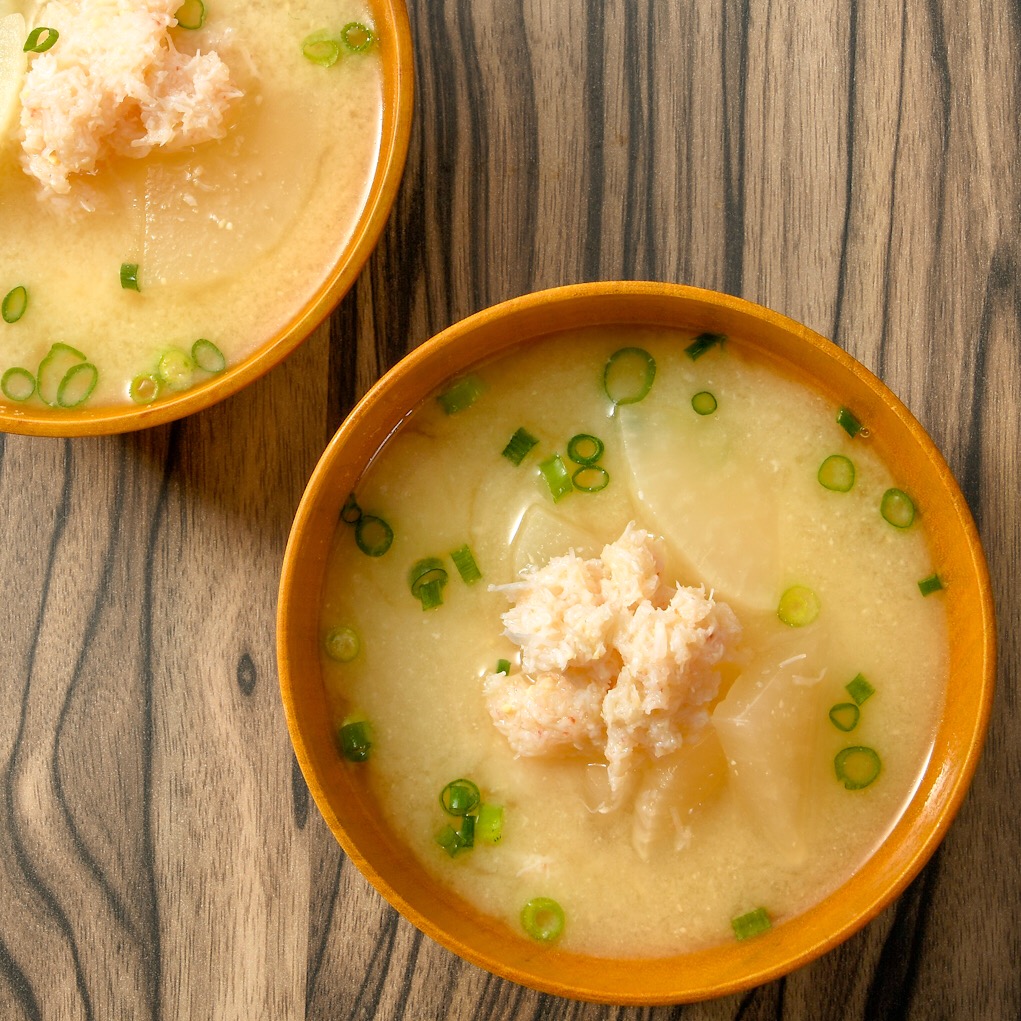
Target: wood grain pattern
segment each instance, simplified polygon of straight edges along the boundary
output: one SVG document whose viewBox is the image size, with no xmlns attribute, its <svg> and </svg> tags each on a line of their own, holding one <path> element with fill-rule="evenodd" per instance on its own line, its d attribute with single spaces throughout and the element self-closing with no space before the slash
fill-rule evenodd
<svg viewBox="0 0 1021 1021">
<path fill-rule="evenodd" d="M 405 180 L 378 250 L 337 312 L 291 359 L 241 394 L 186 421 L 130 437 L 67 441 L 0 435 L 0 1015 L 5 1021 L 487 1018 L 544 1021 L 1010 1018 L 1021 1017 L 1021 874 L 1014 851 L 1021 831 L 1020 642 L 1021 478 L 1021 152 L 1021 7 L 971 0 L 666 3 L 661 0 L 410 0 L 418 70 L 416 115 Z M 295 770 L 276 691 L 274 616 L 277 576 L 291 515 L 318 454 L 343 415 L 382 371 L 431 334 L 483 306 L 542 286 L 609 278 L 659 278 L 727 290 L 778 309 L 832 338 L 884 378 L 935 437 L 966 492 L 988 550 L 1000 622 L 1000 682 L 985 756 L 963 810 L 934 859 L 898 902 L 844 946 L 786 979 L 739 996 L 683 1008 L 623 1009 L 557 1000 L 490 977 L 424 939 L 369 888 L 332 841 Z"/>
</svg>

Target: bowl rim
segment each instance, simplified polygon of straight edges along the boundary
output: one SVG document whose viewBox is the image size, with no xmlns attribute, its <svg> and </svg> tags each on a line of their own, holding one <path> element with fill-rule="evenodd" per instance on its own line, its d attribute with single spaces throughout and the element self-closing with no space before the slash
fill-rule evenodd
<svg viewBox="0 0 1021 1021">
<path fill-rule="evenodd" d="M 8 404 L 0 405 L 0 432 L 57 437 L 93 436 L 131 432 L 171 422 L 215 405 L 257 380 L 294 352 L 334 309 L 356 281 L 372 253 L 389 218 L 399 190 L 410 143 L 414 103 L 414 53 L 406 0 L 368 0 L 377 24 L 382 70 L 383 113 L 378 157 L 366 195 L 364 206 L 338 259 L 318 287 L 289 322 L 242 359 L 213 378 L 150 405 L 117 404 L 69 410 L 24 408 Z"/>
<path fill-rule="evenodd" d="M 932 439 L 897 396 L 871 371 L 832 342 L 788 317 L 742 298 L 688 285 L 648 281 L 601 281 L 550 288 L 501 302 L 456 322 L 411 351 L 375 383 L 343 421 L 314 469 L 295 515 L 284 556 L 278 596 L 277 651 L 282 703 L 295 754 L 316 803 L 344 850 L 379 893 L 421 931 L 456 954 L 494 974 L 539 991 L 573 999 L 623 1005 L 673 1004 L 705 1000 L 745 990 L 797 970 L 849 938 L 888 906 L 919 873 L 943 839 L 968 790 L 984 745 L 995 685 L 996 627 L 989 573 L 977 528 L 958 484 Z M 474 919 L 480 938 L 467 939 L 424 913 L 407 890 L 394 889 L 389 870 L 369 861 L 337 815 L 329 791 L 317 771 L 314 750 L 307 738 L 290 665 L 292 644 L 299 640 L 291 615 L 309 604 L 307 587 L 299 598 L 295 588 L 306 534 L 320 506 L 325 486 L 357 436 L 362 450 L 377 449 L 410 409 L 395 417 L 386 410 L 390 392 L 410 375 L 419 402 L 451 376 L 514 346 L 563 329 L 558 311 L 573 315 L 588 302 L 608 297 L 627 308 L 638 302 L 664 302 L 667 307 L 688 302 L 784 333 L 801 354 L 836 363 L 841 376 L 854 378 L 864 394 L 914 440 L 917 461 L 947 499 L 947 514 L 956 532 L 976 622 L 969 637 L 977 669 L 970 689 L 947 700 L 961 707 L 963 726 L 943 735 L 946 706 L 937 729 L 937 747 L 954 754 L 950 769 L 929 761 L 907 807 L 874 854 L 854 876 L 816 906 L 778 926 L 755 942 L 721 955 L 720 947 L 672 957 L 630 959 L 622 972 L 615 961 L 549 949 L 509 962 L 495 954 L 485 918 Z M 503 324 L 500 342 L 488 341 L 481 352 L 467 342 L 477 330 L 493 330 Z M 577 967 L 579 957 L 587 961 L 583 980 L 564 978 L 568 964 Z M 445 917 L 452 926 L 459 913 L 474 911 L 459 900 Z M 635 323 L 631 314 L 599 322 Z M 644 988 L 633 988 L 640 974 L 651 983 Z M 353 479 L 365 465 L 346 466 Z M 838 900 L 843 904 L 834 928 L 833 916 Z"/>
</svg>

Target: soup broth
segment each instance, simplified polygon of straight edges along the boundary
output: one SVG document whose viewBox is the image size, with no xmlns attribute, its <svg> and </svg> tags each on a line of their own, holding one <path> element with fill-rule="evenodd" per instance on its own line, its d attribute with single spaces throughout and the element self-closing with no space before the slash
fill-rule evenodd
<svg viewBox="0 0 1021 1021">
<path fill-rule="evenodd" d="M 57 385 L 45 375 L 82 362 L 95 366 L 95 386 L 81 403 L 90 407 L 150 401 L 200 383 L 245 357 L 284 328 L 298 309 L 313 299 L 350 238 L 366 201 L 379 150 L 382 119 L 382 84 L 378 42 L 358 53 L 344 51 L 333 66 L 318 65 L 303 56 L 303 39 L 321 28 L 337 38 L 346 23 L 374 25 L 367 5 L 305 0 L 283 5 L 253 0 L 207 0 L 201 29 L 169 28 L 171 44 L 187 56 L 214 51 L 228 67 L 232 87 L 243 94 L 229 105 L 223 136 L 165 153 L 157 147 L 143 158 L 104 155 L 93 174 L 71 174 L 68 195 L 42 195 L 37 181 L 24 172 L 16 91 L 0 139 L 0 213 L 5 227 L 0 245 L 0 297 L 23 286 L 28 303 L 19 319 L 0 322 L 0 375 L 12 371 L 0 400 L 9 409 L 77 404 L 83 390 L 69 386 L 57 401 Z M 27 26 L 45 23 L 51 5 L 0 4 L 0 15 L 22 13 Z M 58 366 L 43 361 L 56 343 L 72 350 Z M 46 56 L 59 53 L 60 37 Z"/>
<path fill-rule="evenodd" d="M 737 338 L 712 338 L 700 355 L 691 335 L 668 330 L 616 327 L 582 330 L 543 339 L 483 365 L 416 410 L 384 445 L 358 483 L 331 550 L 321 610 L 324 679 L 337 726 L 366 719 L 372 744 L 359 769 L 391 827 L 432 874 L 479 908 L 520 930 L 522 906 L 536 897 L 552 898 L 565 912 L 560 946 L 597 955 L 668 955 L 736 938 L 732 921 L 758 911 L 774 925 L 806 910 L 848 879 L 896 822 L 926 763 L 947 680 L 947 623 L 921 518 L 870 445 L 836 403 L 752 352 Z M 656 536 L 665 584 L 688 586 L 730 608 L 740 625 L 740 639 L 719 666 L 718 689 L 685 718 L 681 748 L 639 755 L 620 791 L 609 791 L 600 748 L 566 747 L 519 755 L 499 727 L 486 686 L 533 682 L 521 674 L 522 650 L 504 631 L 516 580 L 560 557 L 595 558 L 631 526 Z M 499 842 L 452 849 L 439 791 L 458 777 L 477 783 L 483 802 L 503 809 Z M 558 499 L 540 468 L 558 454 L 570 477 L 586 466 L 570 461 L 569 441 L 580 434 L 599 438 L 605 449 Z M 409 569 L 434 557 L 448 574 L 436 606 L 409 591 Z M 393 539 L 383 555 L 367 555 L 358 545 L 357 513 L 386 522 Z M 482 578 L 464 581 L 449 554 L 467 545 Z M 504 450 L 519 428 L 531 435 L 518 465 Z M 327 637 L 349 628 L 358 642 L 327 655 Z M 892 490 L 917 514 L 908 524 L 885 497 Z M 631 371 L 616 379 L 621 349 L 639 349 Z"/>
</svg>

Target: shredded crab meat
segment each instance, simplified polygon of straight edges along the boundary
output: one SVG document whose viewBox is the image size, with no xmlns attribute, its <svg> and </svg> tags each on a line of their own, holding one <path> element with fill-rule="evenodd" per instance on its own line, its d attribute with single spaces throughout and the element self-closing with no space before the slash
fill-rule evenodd
<svg viewBox="0 0 1021 1021">
<path fill-rule="evenodd" d="M 718 693 L 721 681 L 719 665 L 730 658 L 742 632 L 734 613 L 701 587 L 666 586 L 662 579 L 662 556 L 657 539 L 631 522 L 617 541 L 606 546 L 598 558 L 582 559 L 573 553 L 552 559 L 545 567 L 528 571 L 518 583 L 496 587 L 515 602 L 503 616 L 506 635 L 521 648 L 521 673 L 492 673 L 484 680 L 484 694 L 492 720 L 517 754 L 533 757 L 571 749 L 600 751 L 606 760 L 610 792 L 621 792 L 646 763 L 680 749 L 687 736 L 699 734 L 708 722 L 707 708 Z"/>
<path fill-rule="evenodd" d="M 93 174 L 110 153 L 143 158 L 155 148 L 171 151 L 225 136 L 230 105 L 242 95 L 232 84 L 228 68 L 216 52 L 186 54 L 177 50 L 169 33 L 180 0 L 79 0 L 75 4 L 54 0 L 43 8 L 41 22 L 60 32 L 56 45 L 32 58 L 21 92 L 22 167 L 39 182 L 44 196 L 67 195 L 71 189 L 71 176 Z"/>
</svg>

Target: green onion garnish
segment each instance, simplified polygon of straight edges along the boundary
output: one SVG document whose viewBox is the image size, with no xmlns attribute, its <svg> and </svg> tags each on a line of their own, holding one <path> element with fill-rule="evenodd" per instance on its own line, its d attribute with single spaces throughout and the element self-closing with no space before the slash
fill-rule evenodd
<svg viewBox="0 0 1021 1021">
<path fill-rule="evenodd" d="M 821 464 L 817 474 L 818 482 L 827 490 L 844 493 L 850 491 L 854 484 L 856 473 L 854 463 L 844 455 L 834 454 L 827 457 Z"/>
<path fill-rule="evenodd" d="M 503 806 L 482 803 L 479 809 L 474 828 L 474 834 L 477 840 L 490 844 L 497 844 L 502 840 Z"/>
<path fill-rule="evenodd" d="M 368 556 L 377 557 L 384 555 L 391 547 L 394 537 L 393 530 L 386 521 L 377 516 L 361 513 L 355 525 L 354 535 L 356 544 L 360 550 Z"/>
<path fill-rule="evenodd" d="M 23 47 L 23 52 L 41 53 L 50 49 L 60 36 L 57 30 L 49 27 L 40 26 L 30 32 Z"/>
<path fill-rule="evenodd" d="M 697 336 L 684 350 L 692 360 L 697 360 L 710 349 L 715 346 L 722 346 L 726 339 L 726 335 L 710 332 L 706 332 Z"/>
<path fill-rule="evenodd" d="M 481 792 L 477 785 L 469 779 L 461 778 L 446 784 L 440 792 L 439 799 L 441 805 L 446 813 L 453 816 L 465 816 L 473 812 L 481 803 Z"/>
<path fill-rule="evenodd" d="M 32 397 L 36 389 L 36 378 L 28 369 L 16 366 L 6 370 L 0 380 L 0 390 L 10 401 L 23 402 Z"/>
<path fill-rule="evenodd" d="M 122 289 L 131 289 L 136 291 L 140 291 L 140 287 L 138 278 L 139 266 L 137 263 L 122 263 L 120 269 L 120 282 Z"/>
<path fill-rule="evenodd" d="M 705 390 L 694 395 L 691 400 L 691 406 L 696 413 L 701 416 L 707 416 L 712 414 L 717 410 L 718 404 L 714 394 Z"/>
<path fill-rule="evenodd" d="M 409 571 L 408 578 L 411 594 L 421 602 L 423 610 L 432 609 L 442 604 L 442 589 L 447 583 L 448 575 L 442 561 L 434 557 L 428 557 L 416 562 Z"/>
<path fill-rule="evenodd" d="M 906 529 L 912 524 L 915 514 L 915 507 L 911 498 L 906 493 L 899 489 L 891 488 L 884 493 L 880 506 L 881 515 L 888 523 L 900 529 Z"/>
<path fill-rule="evenodd" d="M 511 664 L 509 660 L 501 658 L 497 662 L 495 673 L 502 673 L 506 675 L 509 675 L 511 668 Z"/>
<path fill-rule="evenodd" d="M 220 349 L 212 342 L 207 339 L 201 338 L 192 344 L 191 356 L 194 363 L 200 370 L 212 374 L 220 373 L 225 369 L 226 363 L 225 357 Z"/>
<path fill-rule="evenodd" d="M 338 662 L 350 662 L 355 658 L 360 650 L 360 640 L 358 634 L 352 628 L 345 626 L 338 626 L 330 630 L 324 639 L 324 647 L 327 654 L 330 658 Z"/>
<path fill-rule="evenodd" d="M 370 48 L 375 40 L 375 33 L 363 23 L 352 22 L 345 25 L 341 32 L 341 38 L 346 48 L 352 52 L 357 53 L 363 52 Z"/>
<path fill-rule="evenodd" d="M 129 387 L 129 397 L 136 403 L 145 405 L 153 402 L 159 394 L 160 388 L 160 379 L 154 374 L 139 374 L 131 380 Z"/>
<path fill-rule="evenodd" d="M 603 441 L 597 437 L 589 434 L 577 434 L 569 440 L 567 447 L 567 454 L 570 460 L 579 465 L 586 466 L 594 465 L 602 457 L 605 447 Z"/>
<path fill-rule="evenodd" d="M 610 479 L 608 472 L 601 465 L 587 465 L 577 468 L 572 477 L 572 482 L 575 488 L 582 492 L 593 493 L 601 491 L 608 486 Z"/>
<path fill-rule="evenodd" d="M 530 900 L 523 907 L 520 918 L 522 926 L 528 935 L 541 942 L 554 942 L 561 934 L 565 924 L 565 917 L 563 909 L 555 900 L 545 897 L 538 897 Z"/>
<path fill-rule="evenodd" d="M 469 546 L 464 545 L 456 550 L 452 551 L 450 555 L 461 578 L 467 584 L 471 584 L 481 579 L 482 575 L 479 569 Z"/>
<path fill-rule="evenodd" d="M 745 940 L 762 934 L 770 930 L 772 926 L 771 920 L 765 908 L 761 907 L 749 912 L 731 919 L 731 925 L 737 940 Z"/>
<path fill-rule="evenodd" d="M 186 389 L 192 382 L 194 363 L 188 353 L 178 348 L 169 348 L 160 357 L 157 367 L 156 373 L 162 385 L 173 391 L 180 391 Z"/>
<path fill-rule="evenodd" d="M 430 582 L 420 586 L 418 596 L 420 600 L 423 610 L 433 609 L 442 605 L 442 589 L 445 583 L 445 579 L 442 581 L 438 580 Z"/>
<path fill-rule="evenodd" d="M 456 381 L 445 391 L 436 398 L 446 414 L 450 415 L 458 413 L 470 407 L 482 393 L 484 388 L 482 383 L 476 376 L 466 376 Z"/>
<path fill-rule="evenodd" d="M 866 701 L 875 693 L 875 689 L 860 672 L 844 687 L 857 706 L 861 706 Z"/>
<path fill-rule="evenodd" d="M 58 390 L 66 376 L 75 365 L 86 362 L 86 355 L 67 344 L 59 342 L 52 345 L 49 351 L 40 362 L 37 377 L 38 394 L 44 402 L 52 407 L 59 407 Z"/>
<path fill-rule="evenodd" d="M 829 711 L 829 718 L 835 727 L 844 732 L 849 732 L 857 726 L 860 718 L 860 709 L 854 702 L 846 703 L 834 704 Z"/>
<path fill-rule="evenodd" d="M 204 3 L 200 0 L 185 0 L 174 15 L 179 27 L 189 30 L 197 30 L 203 26 L 206 14 Z"/>
<path fill-rule="evenodd" d="M 306 37 L 302 42 L 302 52 L 306 59 L 319 66 L 330 67 L 336 63 L 340 55 L 340 47 L 337 41 L 329 37 L 325 30 L 319 30 Z"/>
<path fill-rule="evenodd" d="M 805 586 L 797 585 L 786 590 L 782 595 L 778 604 L 777 615 L 781 621 L 791 627 L 801 627 L 812 623 L 817 617 L 820 611 L 820 601 L 814 591 Z"/>
<path fill-rule="evenodd" d="M 645 349 L 630 347 L 618 350 L 612 354 L 605 365 L 603 380 L 604 390 L 614 406 L 639 402 L 647 396 L 654 382 L 656 371 L 656 362 Z"/>
<path fill-rule="evenodd" d="M 555 454 L 539 463 L 539 470 L 549 489 L 555 503 L 566 495 L 573 491 L 574 486 L 570 475 L 559 454 Z"/>
<path fill-rule="evenodd" d="M 918 587 L 923 597 L 944 589 L 943 581 L 937 573 L 934 573 L 918 582 Z"/>
<path fill-rule="evenodd" d="M 57 388 L 57 404 L 63 408 L 74 408 L 84 403 L 91 395 L 97 385 L 99 373 L 95 365 L 88 362 L 79 362 L 68 369 Z"/>
<path fill-rule="evenodd" d="M 435 836 L 436 843 L 448 853 L 452 858 L 461 850 L 461 846 L 457 831 L 450 824 L 445 824 Z"/>
<path fill-rule="evenodd" d="M 837 779 L 842 782 L 847 790 L 858 790 L 868 787 L 878 776 L 881 770 L 881 761 L 874 749 L 866 746 L 853 746 L 840 750 L 834 760 L 834 767 Z"/>
<path fill-rule="evenodd" d="M 515 465 L 520 465 L 525 457 L 539 441 L 522 427 L 516 430 L 502 451 L 502 455 Z"/>
<path fill-rule="evenodd" d="M 340 512 L 340 519 L 345 523 L 349 525 L 356 525 L 362 517 L 362 512 L 356 500 L 354 493 L 352 492 L 348 496 Z"/>
<path fill-rule="evenodd" d="M 338 733 L 338 738 L 341 752 L 346 759 L 353 762 L 364 762 L 369 758 L 372 742 L 371 730 L 367 721 L 363 719 L 351 719 L 341 726 Z"/>
<path fill-rule="evenodd" d="M 28 292 L 24 285 L 19 285 L 10 290 L 3 299 L 0 309 L 0 314 L 5 322 L 12 324 L 21 319 L 27 309 L 28 303 Z"/>
<path fill-rule="evenodd" d="M 476 822 L 476 816 L 467 814 L 462 817 L 461 822 L 457 830 L 458 839 L 461 847 L 465 849 L 470 848 L 474 846 L 474 842 Z"/>
<path fill-rule="evenodd" d="M 852 438 L 863 432 L 863 425 L 851 410 L 843 406 L 837 411 L 836 421 L 845 431 Z"/>
</svg>

